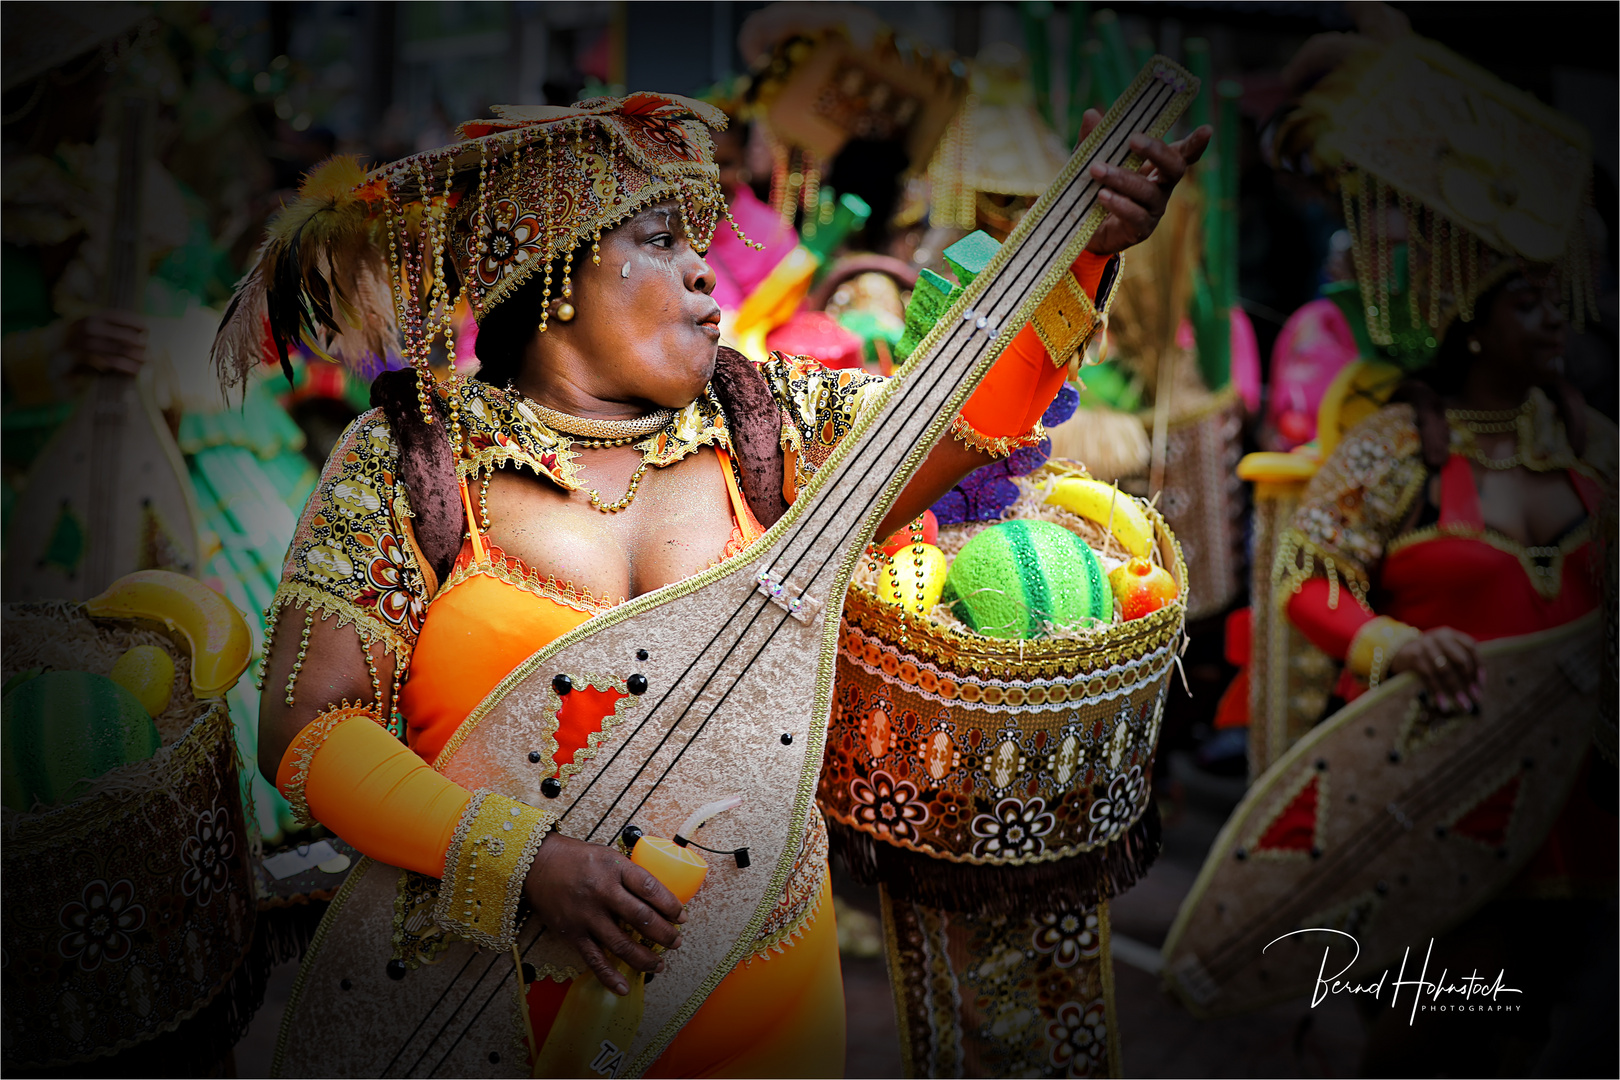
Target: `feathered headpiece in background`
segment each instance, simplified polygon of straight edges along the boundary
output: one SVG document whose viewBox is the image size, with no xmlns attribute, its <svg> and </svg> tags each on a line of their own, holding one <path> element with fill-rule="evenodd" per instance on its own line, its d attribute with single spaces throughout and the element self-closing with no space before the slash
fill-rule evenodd
<svg viewBox="0 0 1620 1080">
<path fill-rule="evenodd" d="M 714 163 L 711 131 L 725 128 L 726 116 L 711 105 L 674 95 L 639 93 L 622 99 L 598 98 L 568 107 L 496 106 L 494 118 L 461 125 L 463 141 L 365 172 L 353 158 L 334 158 L 308 174 L 296 199 L 273 217 L 257 263 L 239 285 L 215 340 L 213 359 L 222 384 L 238 386 L 263 356 L 266 331 L 290 377 L 289 351 L 299 346 L 368 374 L 401 356 L 420 372 L 425 416 L 429 349 L 440 333 L 451 346 L 453 309 L 464 301 L 477 320 L 536 272 L 586 244 L 645 207 L 669 198 L 676 201 L 693 245 L 704 248 L 722 216 L 729 219 Z M 550 284 L 537 319 L 544 330 Z"/>
</svg>

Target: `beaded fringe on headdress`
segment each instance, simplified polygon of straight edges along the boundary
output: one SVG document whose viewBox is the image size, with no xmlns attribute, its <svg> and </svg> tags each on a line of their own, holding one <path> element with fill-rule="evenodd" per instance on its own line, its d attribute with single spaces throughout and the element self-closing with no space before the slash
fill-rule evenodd
<svg viewBox="0 0 1620 1080">
<path fill-rule="evenodd" d="M 1578 328 L 1596 312 L 1591 259 L 1586 230 L 1591 165 L 1589 137 L 1577 123 L 1434 42 L 1411 35 L 1384 46 L 1366 45 L 1315 85 L 1277 128 L 1270 150 L 1280 165 L 1319 174 L 1338 183 L 1371 342 L 1387 347 L 1406 331 L 1433 340 L 1419 342 L 1431 350 L 1456 317 L 1472 322 L 1478 297 L 1516 269 L 1549 268 L 1557 274 L 1568 316 Z M 1399 224 L 1404 224 L 1409 257 L 1404 275 L 1395 259 Z"/>
</svg>

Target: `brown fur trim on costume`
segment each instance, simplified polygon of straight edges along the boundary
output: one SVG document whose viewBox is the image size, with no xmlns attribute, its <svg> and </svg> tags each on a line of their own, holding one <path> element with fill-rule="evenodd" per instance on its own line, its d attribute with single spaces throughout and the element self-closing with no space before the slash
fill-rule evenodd
<svg viewBox="0 0 1620 1080">
<path fill-rule="evenodd" d="M 1102 849 L 1055 861 L 1016 866 L 958 864 L 892 845 L 834 820 L 827 821 L 832 849 L 843 857 L 852 877 L 862 884 L 883 884 L 893 897 L 951 911 L 988 915 L 1025 916 L 1033 912 L 1090 906 L 1123 893 L 1145 875 L 1161 851 L 1161 823 L 1156 803 L 1150 799 L 1146 811 L 1125 833 Z"/>
<path fill-rule="evenodd" d="M 452 451 L 447 436 L 447 419 L 441 403 L 433 398 L 440 420 L 431 426 L 423 422 L 417 390 L 417 374 L 409 369 L 381 373 L 371 384 L 371 405 L 382 409 L 399 449 L 399 469 L 413 512 L 412 526 L 417 546 L 440 583 L 448 577 L 461 546 L 465 517 L 458 488 Z"/>
<path fill-rule="evenodd" d="M 769 529 L 786 511 L 787 505 L 782 493 L 785 461 L 781 445 L 781 411 L 764 377 L 752 362 L 735 350 L 721 346 L 718 351 L 712 384 L 726 414 L 743 493 L 759 524 Z"/>
</svg>

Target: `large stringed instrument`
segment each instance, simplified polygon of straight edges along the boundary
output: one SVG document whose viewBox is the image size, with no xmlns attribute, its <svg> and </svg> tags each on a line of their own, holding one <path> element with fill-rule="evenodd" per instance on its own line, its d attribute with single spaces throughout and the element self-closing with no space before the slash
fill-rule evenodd
<svg viewBox="0 0 1620 1080">
<path fill-rule="evenodd" d="M 666 956 L 667 970 L 647 983 L 640 1025 L 626 1045 L 604 1044 L 589 1068 L 602 1076 L 641 1076 L 724 976 L 747 956 L 783 890 L 811 815 L 825 738 L 843 593 L 875 528 L 983 375 L 1073 263 L 1105 216 L 1089 167 L 1100 160 L 1131 169 L 1140 163 L 1126 143 L 1131 133 L 1165 134 L 1197 92 L 1197 79 L 1160 56 L 1145 67 L 1000 250 L 894 378 L 872 398 L 853 428 L 784 517 L 743 555 L 594 617 L 511 672 L 460 727 L 434 765 L 468 789 L 487 788 L 560 813 L 559 831 L 581 840 L 608 843 L 631 825 L 670 838 L 695 809 L 738 793 L 744 802 L 707 823 L 702 842 L 712 849 L 748 848 L 747 861 L 711 856 L 707 882 L 689 905 L 683 946 Z M 366 859 L 351 873 L 318 932 L 286 1012 L 273 1070 L 278 1075 L 520 1076 L 528 1073 L 518 963 L 513 956 L 455 941 L 431 963 L 409 971 L 390 965 L 402 871 Z M 544 748 L 557 726 L 559 677 L 629 695 L 562 776 Z M 581 971 L 577 955 L 530 916 L 520 929 L 515 952 L 532 977 L 568 977 Z M 423 915 L 400 902 L 402 925 L 419 928 Z"/>
<path fill-rule="evenodd" d="M 3 570 L 6 600 L 84 599 L 98 594 L 120 576 L 141 569 L 166 569 L 194 575 L 199 568 L 198 516 L 183 458 L 152 396 L 148 375 L 96 374 L 79 406 L 39 454 L 13 513 Z M 143 238 L 144 187 L 153 129 L 153 101 L 132 93 L 119 102 L 118 167 L 104 287 L 106 305 L 117 310 L 140 312 L 147 274 Z"/>
</svg>

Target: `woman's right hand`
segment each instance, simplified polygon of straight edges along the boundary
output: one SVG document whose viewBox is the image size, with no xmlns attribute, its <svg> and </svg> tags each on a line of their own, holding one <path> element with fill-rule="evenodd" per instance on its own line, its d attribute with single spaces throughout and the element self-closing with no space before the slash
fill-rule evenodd
<svg viewBox="0 0 1620 1080">
<path fill-rule="evenodd" d="M 1423 682 L 1431 697 L 1444 712 L 1471 710 L 1481 699 L 1485 673 L 1480 665 L 1477 644 L 1472 637 L 1448 627 L 1441 627 L 1424 633 L 1400 648 L 1389 662 L 1388 672 L 1391 676 L 1410 670 Z"/>
<path fill-rule="evenodd" d="M 523 884 L 526 896 L 548 929 L 562 936 L 572 944 L 603 985 L 621 995 L 628 993 L 629 986 L 609 955 L 644 973 L 663 972 L 664 964 L 655 952 L 634 940 L 625 930 L 626 924 L 646 939 L 672 950 L 682 944 L 679 926 L 687 917 L 679 900 L 649 872 L 638 866 L 613 847 L 579 841 L 553 831 L 543 842 Z"/>
</svg>

